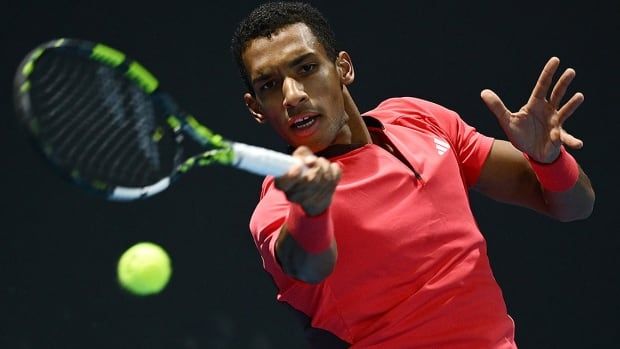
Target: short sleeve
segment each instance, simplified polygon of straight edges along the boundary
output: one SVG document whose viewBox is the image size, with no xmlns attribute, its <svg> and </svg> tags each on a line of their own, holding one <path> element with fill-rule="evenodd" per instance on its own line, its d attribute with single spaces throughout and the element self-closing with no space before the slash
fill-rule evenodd
<svg viewBox="0 0 620 349">
<path fill-rule="evenodd" d="M 390 98 L 383 102 L 375 109 L 364 114 L 379 117 L 381 121 L 424 130 L 440 136 L 448 141 L 453 149 L 467 185 L 472 186 L 476 183 L 486 160 L 490 152 L 494 139 L 480 133 L 473 127 L 469 125 L 454 111 L 432 102 L 412 97 Z"/>
<path fill-rule="evenodd" d="M 437 106 L 437 111 L 434 115 L 442 129 L 447 132 L 448 137 L 452 143 L 466 181 L 469 186 L 473 186 L 477 181 L 482 170 L 484 164 L 490 152 L 494 139 L 480 133 L 473 127 L 469 125 L 455 112 L 445 108 Z"/>
</svg>

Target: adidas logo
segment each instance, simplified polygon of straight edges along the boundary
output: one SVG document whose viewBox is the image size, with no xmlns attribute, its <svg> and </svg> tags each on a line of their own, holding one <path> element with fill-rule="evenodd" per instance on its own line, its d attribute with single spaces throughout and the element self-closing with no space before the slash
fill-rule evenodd
<svg viewBox="0 0 620 349">
<path fill-rule="evenodd" d="M 434 142 L 438 153 L 439 155 L 443 155 L 450 147 L 449 143 L 441 139 L 435 138 L 434 137 Z"/>
</svg>

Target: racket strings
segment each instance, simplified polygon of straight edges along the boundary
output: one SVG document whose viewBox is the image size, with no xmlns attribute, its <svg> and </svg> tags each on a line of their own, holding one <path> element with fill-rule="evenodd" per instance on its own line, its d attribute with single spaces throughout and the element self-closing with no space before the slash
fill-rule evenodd
<svg viewBox="0 0 620 349">
<path fill-rule="evenodd" d="M 97 113 L 96 90 L 93 86 L 79 86 L 80 93 L 71 95 L 70 98 L 66 98 L 68 92 L 72 92 L 65 88 L 65 93 L 55 93 L 60 96 L 60 100 L 57 104 L 53 97 L 50 97 L 48 105 L 44 106 L 44 110 L 50 110 L 48 117 L 49 123 L 46 129 L 50 135 L 49 144 L 56 145 L 54 153 L 61 154 L 65 154 L 65 158 L 73 159 L 75 150 L 83 151 L 83 149 L 75 145 L 80 143 L 80 139 L 90 139 L 94 131 L 98 129 L 98 123 L 105 121 L 102 119 L 93 121 L 89 116 Z M 81 77 L 86 81 L 92 78 L 82 67 L 78 66 L 70 73 L 77 77 Z M 47 89 L 46 94 L 41 96 L 44 101 L 47 93 L 53 92 L 53 89 Z M 68 81 L 75 81 L 76 78 L 69 77 Z M 63 88 L 71 85 L 64 83 Z"/>
<path fill-rule="evenodd" d="M 41 56 L 31 77 L 31 97 L 34 114 L 38 121 L 41 141 L 52 154 L 58 165 L 80 176 L 114 185 L 133 187 L 151 184 L 171 173 L 177 148 L 170 132 L 165 132 L 156 140 L 153 136 L 159 125 L 157 113 L 161 113 L 148 95 L 120 72 L 112 68 L 79 56 L 52 52 Z"/>
<path fill-rule="evenodd" d="M 147 165 L 159 169 L 161 165 L 157 150 L 153 145 L 147 130 L 154 130 L 155 126 L 151 118 L 138 118 L 135 120 L 126 120 L 122 121 L 118 120 L 118 123 L 112 131 L 114 135 L 103 142 L 99 147 L 95 149 L 95 154 L 91 157 L 100 159 L 99 164 L 95 164 L 98 170 L 104 170 L 105 166 L 109 166 L 109 170 L 113 173 L 117 172 L 121 173 L 128 178 L 130 182 L 142 182 L 149 179 L 144 177 L 148 171 L 145 171 Z M 122 156 L 124 149 L 131 147 L 135 142 L 142 152 L 135 152 Z M 141 102 L 148 105 L 151 108 L 141 107 L 147 109 L 138 111 L 142 116 L 146 111 L 147 115 L 153 115 L 153 109 L 151 104 L 146 101 Z M 131 171 L 127 171 L 127 168 L 120 167 L 126 162 L 142 164 L 131 168 Z M 130 127 L 139 135 L 137 139 L 134 133 L 128 132 L 122 133 L 118 131 Z M 141 156 L 146 157 L 147 161 L 138 161 Z M 109 142 L 110 139 L 114 139 L 114 142 Z M 151 120 L 151 122 L 147 122 L 146 120 Z"/>
</svg>

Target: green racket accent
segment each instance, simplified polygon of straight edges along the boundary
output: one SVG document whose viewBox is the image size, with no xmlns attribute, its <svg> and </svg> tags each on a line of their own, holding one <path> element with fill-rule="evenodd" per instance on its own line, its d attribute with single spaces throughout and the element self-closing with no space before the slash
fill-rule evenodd
<svg viewBox="0 0 620 349">
<path fill-rule="evenodd" d="M 176 133 L 178 131 L 181 129 L 181 123 L 178 118 L 177 119 L 174 115 L 170 115 L 166 119 L 168 123 Z"/>
<path fill-rule="evenodd" d="M 184 173 L 196 166 L 202 167 L 210 165 L 214 163 L 218 163 L 224 165 L 229 165 L 233 164 L 234 154 L 232 148 L 228 147 L 228 148 L 216 150 L 211 150 L 190 158 L 178 167 L 178 172 Z"/>
<path fill-rule="evenodd" d="M 102 190 L 106 189 L 108 185 L 106 183 L 96 180 L 94 181 L 92 181 L 91 184 L 92 187 L 98 190 Z"/>
<path fill-rule="evenodd" d="M 22 74 L 24 77 L 28 77 L 32 72 L 34 69 L 34 62 L 33 60 L 29 60 L 24 66 L 22 70 Z"/>
<path fill-rule="evenodd" d="M 44 49 L 43 48 L 39 48 L 34 51 L 33 52 L 28 59 L 27 63 L 25 64 L 24 65 L 21 72 L 23 76 L 27 78 L 32 72 L 34 69 L 34 61 L 35 61 L 41 56 L 44 51 Z"/>
<path fill-rule="evenodd" d="M 23 77 L 27 79 L 32 73 L 34 69 L 35 61 L 43 54 L 44 50 L 43 48 L 38 48 L 31 54 L 27 62 L 23 66 L 21 73 Z M 20 93 L 24 94 L 30 91 L 31 84 L 29 80 L 25 80 L 20 87 Z"/>
<path fill-rule="evenodd" d="M 42 48 L 38 48 L 34 50 L 29 59 L 29 60 L 33 61 L 38 59 L 43 53 L 45 50 Z"/>
<path fill-rule="evenodd" d="M 64 44 L 65 40 L 65 38 L 61 38 L 55 41 L 53 46 L 56 47 L 62 46 Z"/>
<path fill-rule="evenodd" d="M 207 140 L 212 144 L 217 147 L 226 147 L 223 137 L 219 135 L 214 133 L 209 129 L 199 123 L 193 116 L 190 115 L 186 117 L 187 124 L 200 136 Z"/>
<path fill-rule="evenodd" d="M 203 153 L 202 155 L 198 157 L 198 166 L 206 166 L 211 164 L 215 162 L 225 165 L 233 165 L 234 155 L 232 148 L 227 148 L 219 151 Z"/>
<path fill-rule="evenodd" d="M 155 142 L 159 142 L 162 138 L 164 133 L 163 129 L 160 127 L 158 127 L 154 132 L 152 136 L 152 140 Z"/>
<path fill-rule="evenodd" d="M 181 172 L 184 173 L 191 169 L 194 166 L 195 162 L 195 158 L 193 157 L 188 159 L 184 162 L 184 163 L 180 165 L 178 169 L 180 173 Z"/>
<path fill-rule="evenodd" d="M 130 65 L 126 75 L 135 81 L 149 94 L 153 92 L 158 86 L 158 82 L 156 78 L 145 68 L 137 62 L 133 61 Z"/>
<path fill-rule="evenodd" d="M 98 44 L 92 49 L 91 58 L 112 66 L 115 67 L 119 66 L 125 59 L 125 55 L 121 52 L 102 44 Z"/>
<path fill-rule="evenodd" d="M 29 80 L 26 80 L 20 87 L 20 93 L 25 94 L 23 93 L 27 93 L 30 89 L 31 85 Z"/>
<path fill-rule="evenodd" d="M 28 122 L 28 125 L 31 131 L 34 135 L 38 135 L 40 130 L 39 123 L 37 119 L 33 119 Z"/>
</svg>

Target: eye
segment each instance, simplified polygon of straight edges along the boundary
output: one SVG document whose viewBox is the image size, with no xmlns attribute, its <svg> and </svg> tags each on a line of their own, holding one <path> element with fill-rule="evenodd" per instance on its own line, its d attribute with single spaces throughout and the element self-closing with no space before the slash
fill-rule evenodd
<svg viewBox="0 0 620 349">
<path fill-rule="evenodd" d="M 302 73 L 308 73 L 312 71 L 316 68 L 316 64 L 312 63 L 308 63 L 310 64 L 306 64 L 302 65 L 300 69 Z"/>
<path fill-rule="evenodd" d="M 269 81 L 260 86 L 260 90 L 263 91 L 269 90 L 270 89 L 274 87 L 275 87 L 276 82 L 274 80 L 270 80 L 272 81 Z"/>
</svg>

